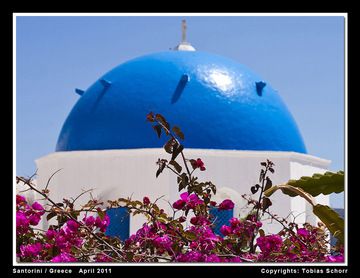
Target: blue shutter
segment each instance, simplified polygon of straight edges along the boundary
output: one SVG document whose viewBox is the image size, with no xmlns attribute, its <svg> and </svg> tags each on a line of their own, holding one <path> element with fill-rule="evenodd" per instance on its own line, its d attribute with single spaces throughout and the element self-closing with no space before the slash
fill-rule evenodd
<svg viewBox="0 0 360 278">
<path fill-rule="evenodd" d="M 221 229 L 222 225 L 229 225 L 229 222 L 228 222 L 233 216 L 233 209 L 229 210 L 223 210 L 219 211 L 218 209 L 214 207 L 215 208 L 210 208 L 210 214 L 212 215 L 214 223 L 213 229 L 214 233 L 219 235 L 222 236 L 223 236 L 221 232 L 220 231 L 220 227 Z"/>
<path fill-rule="evenodd" d="M 107 212 L 106 212 L 110 219 L 110 223 L 107 229 L 105 234 L 109 236 L 114 236 L 118 237 L 122 240 L 126 240 L 129 236 L 130 224 L 130 219 L 128 209 L 124 207 L 120 207 L 118 208 L 112 208 L 107 210 Z"/>
</svg>

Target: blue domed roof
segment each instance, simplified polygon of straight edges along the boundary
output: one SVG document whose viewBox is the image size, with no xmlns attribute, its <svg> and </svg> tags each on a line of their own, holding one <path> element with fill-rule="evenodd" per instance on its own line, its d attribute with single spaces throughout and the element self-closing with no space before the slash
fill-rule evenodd
<svg viewBox="0 0 360 278">
<path fill-rule="evenodd" d="M 150 111 L 162 114 L 171 124 L 179 126 L 185 134 L 184 146 L 188 148 L 248 150 L 290 151 L 307 153 L 301 135 L 293 118 L 277 92 L 257 75 L 239 63 L 217 55 L 196 51 L 167 51 L 143 56 L 121 64 L 103 76 L 84 92 L 77 90 L 81 96 L 66 120 L 59 136 L 56 151 L 150 148 L 162 147 L 167 138 L 158 139 L 151 126 L 146 120 L 146 116 Z"/>
</svg>

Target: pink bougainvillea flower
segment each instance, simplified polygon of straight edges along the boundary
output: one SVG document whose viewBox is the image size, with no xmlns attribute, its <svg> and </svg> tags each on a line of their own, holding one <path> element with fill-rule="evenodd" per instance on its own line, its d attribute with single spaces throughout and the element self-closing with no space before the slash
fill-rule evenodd
<svg viewBox="0 0 360 278">
<path fill-rule="evenodd" d="M 283 242 L 281 236 L 277 235 L 267 235 L 269 236 L 265 236 L 257 238 L 257 244 L 261 250 L 262 252 L 267 254 L 273 252 L 279 252 L 281 248 Z"/>
<path fill-rule="evenodd" d="M 40 223 L 41 218 L 39 214 L 35 213 L 35 214 L 30 215 L 28 219 L 29 219 L 30 224 L 34 226 L 38 225 L 39 221 Z"/>
<path fill-rule="evenodd" d="M 218 210 L 230 210 L 234 208 L 234 204 L 231 200 L 227 199 L 226 199 L 221 203 L 220 204 L 218 208 Z"/>
<path fill-rule="evenodd" d="M 26 227 L 26 229 L 29 225 L 29 221 L 26 216 L 24 212 L 21 211 L 17 211 L 16 214 L 16 224 L 17 228 L 21 228 Z"/>
<path fill-rule="evenodd" d="M 213 254 L 209 255 L 205 257 L 205 262 L 219 262 L 221 261 L 219 257 L 217 255 Z"/>
<path fill-rule="evenodd" d="M 199 168 L 200 168 L 200 171 L 205 171 L 206 169 L 203 162 L 199 157 L 197 160 L 191 160 L 191 164 L 194 169 Z"/>
<path fill-rule="evenodd" d="M 229 221 L 229 222 L 232 228 L 233 226 L 233 228 L 236 227 L 241 223 L 239 219 L 235 217 L 232 217 Z"/>
<path fill-rule="evenodd" d="M 173 208 L 181 210 L 179 209 L 182 209 L 186 204 L 187 203 L 183 200 L 180 199 L 176 201 L 173 203 Z"/>
<path fill-rule="evenodd" d="M 45 249 L 49 249 L 53 248 L 53 244 L 47 243 L 45 243 L 44 246 Z"/>
<path fill-rule="evenodd" d="M 110 223 L 110 219 L 108 215 L 106 214 L 103 219 L 102 221 L 100 217 L 96 217 L 95 224 L 96 227 L 97 225 L 98 229 L 99 227 L 101 232 L 105 232 L 106 230 L 106 229 Z"/>
<path fill-rule="evenodd" d="M 40 243 L 33 243 L 35 244 L 22 245 L 20 246 L 20 250 L 21 254 L 19 254 L 23 257 L 36 257 L 38 256 L 42 249 L 42 244 Z"/>
<path fill-rule="evenodd" d="M 180 216 L 182 217 L 179 217 L 178 221 L 181 223 L 185 222 L 186 221 L 186 217 L 184 216 Z"/>
<path fill-rule="evenodd" d="M 196 225 L 198 221 L 198 217 L 192 217 L 190 220 L 190 222 L 191 224 Z"/>
<path fill-rule="evenodd" d="M 232 231 L 231 227 L 224 225 L 220 228 L 220 232 L 225 236 L 226 236 L 232 233 Z"/>
<path fill-rule="evenodd" d="M 186 203 L 188 201 L 189 193 L 187 192 L 185 192 L 181 194 L 180 195 L 181 200 L 185 201 Z"/>
<path fill-rule="evenodd" d="M 303 237 L 307 237 L 309 236 L 309 232 L 304 228 L 299 228 L 297 231 L 297 233 L 298 235 Z"/>
<path fill-rule="evenodd" d="M 58 235 L 57 237 L 56 235 L 55 242 L 56 246 L 60 249 L 63 249 L 67 247 L 67 239 L 62 235 Z"/>
<path fill-rule="evenodd" d="M 206 169 L 203 162 L 199 157 L 196 161 L 197 167 L 200 168 L 201 171 L 205 171 Z"/>
<path fill-rule="evenodd" d="M 226 260 L 229 262 L 234 262 L 232 263 L 238 262 L 236 263 L 241 262 L 242 262 L 241 258 L 237 256 L 236 257 L 232 257 Z"/>
<path fill-rule="evenodd" d="M 177 258 L 176 261 L 179 262 L 201 262 L 203 260 L 202 255 L 200 252 L 196 251 L 190 251 L 184 254 L 180 254 Z"/>
<path fill-rule="evenodd" d="M 40 203 L 36 202 L 35 201 L 32 205 L 32 208 L 35 210 L 39 211 L 44 212 L 44 208 L 43 207 Z"/>
<path fill-rule="evenodd" d="M 24 197 L 20 195 L 16 195 L 16 203 L 17 205 L 22 203 L 26 203 L 26 201 L 25 197 Z"/>
<path fill-rule="evenodd" d="M 210 206 L 216 206 L 217 203 L 214 201 L 210 201 Z"/>
<path fill-rule="evenodd" d="M 68 227 L 70 231 L 75 232 L 77 231 L 80 226 L 79 223 L 78 223 L 75 221 L 71 219 L 66 222 L 67 226 Z"/>
<path fill-rule="evenodd" d="M 331 256 L 327 256 L 326 258 L 326 262 L 344 262 L 344 257 L 341 253 L 341 255 Z"/>
<path fill-rule="evenodd" d="M 52 259 L 51 262 L 75 262 L 77 261 L 74 257 L 69 254 L 65 252 L 63 253 L 62 253 Z"/>
<path fill-rule="evenodd" d="M 198 205 L 203 204 L 203 201 L 199 199 L 199 197 L 195 194 L 193 193 L 189 195 L 187 192 L 180 194 L 181 199 L 185 201 L 187 206 L 187 207 L 192 209 L 196 207 Z"/>
<path fill-rule="evenodd" d="M 190 223 L 194 225 L 200 225 L 198 226 L 209 225 L 211 223 L 206 217 L 202 216 L 195 216 L 190 219 Z"/>
<path fill-rule="evenodd" d="M 168 235 L 164 235 L 162 236 L 156 237 L 153 242 L 155 247 L 162 248 L 167 249 L 165 250 L 170 250 L 171 248 L 172 242 L 169 236 Z"/>
<path fill-rule="evenodd" d="M 180 195 L 180 199 L 173 203 L 173 207 L 176 209 L 183 209 L 185 206 L 186 204 L 187 208 L 192 209 L 196 207 L 197 205 L 202 204 L 203 204 L 203 201 L 199 199 L 199 197 L 195 194 L 194 193 L 190 194 L 187 192 L 185 192 Z"/>
<path fill-rule="evenodd" d="M 85 225 L 90 227 L 94 225 L 95 224 L 95 220 L 94 216 L 87 216 L 89 217 L 84 217 L 83 220 L 85 224 Z"/>
<path fill-rule="evenodd" d="M 144 197 L 143 200 L 144 205 L 149 205 L 150 203 L 150 199 L 148 197 Z"/>
</svg>

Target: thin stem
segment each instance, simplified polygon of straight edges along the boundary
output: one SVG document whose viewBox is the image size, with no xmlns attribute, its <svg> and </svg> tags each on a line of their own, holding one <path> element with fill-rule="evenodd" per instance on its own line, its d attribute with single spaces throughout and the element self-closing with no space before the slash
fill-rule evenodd
<svg viewBox="0 0 360 278">
<path fill-rule="evenodd" d="M 170 167 L 167 165 L 166 164 L 166 168 L 170 169 L 170 170 L 178 176 L 181 177 L 181 175 L 179 174 Z"/>
<path fill-rule="evenodd" d="M 296 234 L 293 230 L 289 229 L 282 221 L 278 219 L 272 214 L 268 211 L 264 211 L 272 218 L 270 219 L 273 219 L 283 226 L 283 228 L 289 232 L 299 240 L 299 242 L 301 242 L 305 247 L 306 245 L 306 243 L 301 240 Z"/>
<path fill-rule="evenodd" d="M 188 174 L 189 175 L 189 179 L 191 182 L 192 172 L 190 172 L 190 171 L 187 164 L 186 159 L 184 155 L 183 151 L 180 152 L 181 155 L 185 166 Z"/>
<path fill-rule="evenodd" d="M 46 185 L 44 191 L 46 191 L 48 187 L 50 182 L 54 175 L 58 173 L 58 172 L 62 170 L 62 168 L 59 169 L 52 174 L 48 180 Z M 31 178 L 28 179 L 31 180 Z"/>
<path fill-rule="evenodd" d="M 76 200 L 82 196 L 83 195 L 89 192 L 93 191 L 93 189 L 88 189 L 90 190 L 87 190 L 78 195 L 74 200 L 73 198 L 72 204 L 74 204 Z"/>
</svg>

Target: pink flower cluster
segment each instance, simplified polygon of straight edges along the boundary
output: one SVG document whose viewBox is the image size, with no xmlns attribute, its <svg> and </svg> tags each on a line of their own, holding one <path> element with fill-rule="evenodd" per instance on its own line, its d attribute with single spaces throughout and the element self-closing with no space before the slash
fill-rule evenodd
<svg viewBox="0 0 360 278">
<path fill-rule="evenodd" d="M 85 225 L 93 229 L 94 228 L 100 228 L 98 229 L 102 232 L 105 232 L 110 223 L 110 219 L 108 215 L 105 215 L 103 219 L 101 219 L 98 215 L 96 218 L 93 216 L 88 216 L 83 218 L 83 223 L 84 221 Z"/>
<path fill-rule="evenodd" d="M 318 240 L 318 229 L 316 228 L 309 230 L 305 228 L 298 228 L 295 234 L 288 236 L 286 241 L 279 235 L 270 235 L 257 238 L 257 244 L 261 251 L 258 257 L 258 261 L 287 262 L 344 262 L 343 251 L 336 255 L 325 255 L 325 253 L 319 251 Z"/>
<path fill-rule="evenodd" d="M 20 255 L 23 257 L 32 257 L 38 259 L 41 251 L 42 251 L 43 247 L 44 246 L 40 243 L 36 243 L 32 244 L 22 245 L 20 247 Z"/>
<path fill-rule="evenodd" d="M 168 228 L 167 226 L 160 222 L 156 222 L 150 225 L 146 224 L 143 224 L 143 227 L 139 229 L 136 233 L 130 236 L 125 242 L 125 248 L 135 247 L 142 249 L 142 250 L 155 247 L 154 251 L 157 255 L 161 255 L 166 252 L 171 253 L 175 252 L 172 249 L 174 243 L 175 245 L 174 239 L 175 231 Z"/>
<path fill-rule="evenodd" d="M 17 235 L 23 234 L 27 232 L 29 229 L 30 225 L 33 226 L 37 226 L 41 219 L 41 217 L 45 212 L 43 206 L 37 202 L 35 202 L 30 206 L 27 202 L 23 196 L 17 195 L 16 196 L 16 227 Z"/>
<path fill-rule="evenodd" d="M 180 199 L 173 203 L 173 208 L 180 210 L 193 209 L 198 205 L 200 205 L 204 203 L 203 201 L 199 199 L 199 197 L 195 194 L 194 193 L 190 194 L 187 192 L 185 192 L 180 195 Z"/>
<path fill-rule="evenodd" d="M 282 245 L 283 241 L 280 235 L 269 235 L 268 236 L 258 237 L 256 241 L 261 251 L 265 256 L 273 252 L 280 252 Z"/>
<path fill-rule="evenodd" d="M 205 171 L 206 169 L 203 161 L 199 158 L 196 160 L 191 160 L 191 164 L 193 168 L 193 169 L 200 168 L 200 171 Z"/>
<path fill-rule="evenodd" d="M 218 210 L 230 210 L 234 208 L 234 204 L 231 200 L 227 199 L 226 199 L 220 203 L 218 207 Z"/>
<path fill-rule="evenodd" d="M 41 204 L 35 202 L 30 206 L 23 196 L 17 195 L 16 198 L 16 233 L 18 237 L 23 239 L 19 247 L 19 251 L 17 255 L 24 261 L 42 262 L 46 261 L 57 262 L 72 262 L 77 261 L 73 254 L 73 248 L 81 248 L 85 241 L 85 235 L 83 229 L 80 229 L 81 225 L 85 225 L 92 230 L 103 232 L 105 232 L 110 222 L 109 216 L 105 215 L 102 220 L 99 216 L 87 216 L 83 218 L 83 222 L 76 221 L 72 219 L 67 220 L 61 227 L 55 227 L 51 226 L 42 236 L 34 238 L 35 234 L 32 227 L 38 225 L 45 211 Z M 102 261 L 106 260 L 105 256 L 96 258 Z"/>
<path fill-rule="evenodd" d="M 185 192 L 180 195 L 180 199 L 173 203 L 174 214 L 183 211 L 183 215 L 174 219 L 161 217 L 144 224 L 139 230 L 124 242 L 123 249 L 128 258 L 124 259 L 133 262 L 146 262 L 149 258 L 158 257 L 177 262 L 241 262 L 245 260 L 264 262 L 344 262 L 343 249 L 337 254 L 330 255 L 326 252 L 319 252 L 319 229 L 311 226 L 306 226 L 292 230 L 284 230 L 278 234 L 263 235 L 256 238 L 256 252 L 250 252 L 250 244 L 262 225 L 262 224 L 253 213 L 242 219 L 234 217 L 230 219 L 228 224 L 221 227 L 220 231 L 224 237 L 214 233 L 212 216 L 208 213 L 207 208 L 197 194 Z M 45 233 L 35 233 L 32 226 L 36 226 L 45 212 L 44 208 L 36 201 L 30 206 L 23 196 L 16 195 L 16 232 L 18 237 L 17 252 L 22 261 L 31 262 L 75 262 L 82 259 L 76 251 L 89 244 L 94 240 L 86 236 L 88 230 L 98 234 L 104 233 L 110 223 L 110 218 L 98 210 L 98 215 L 86 215 L 81 220 L 65 219 L 57 226 L 51 226 Z M 92 257 L 95 262 L 113 262 L 110 252 L 100 250 Z M 217 206 L 218 210 L 230 210 L 234 208 L 234 203 L 227 198 Z M 144 197 L 142 209 L 153 211 L 149 197 Z M 193 214 L 188 225 L 183 225 L 191 209 Z M 163 210 L 158 209 L 159 215 L 163 215 Z M 216 203 L 209 204 L 214 207 Z"/>
<path fill-rule="evenodd" d="M 239 238 L 244 241 L 246 241 L 250 240 L 256 229 L 260 228 L 263 224 L 259 221 L 254 221 L 256 220 L 252 216 L 248 216 L 247 219 L 243 220 L 237 219 L 239 218 L 234 217 L 229 220 L 229 226 L 225 225 L 224 225 L 220 228 L 220 232 L 225 236 L 231 236 Z"/>
</svg>

